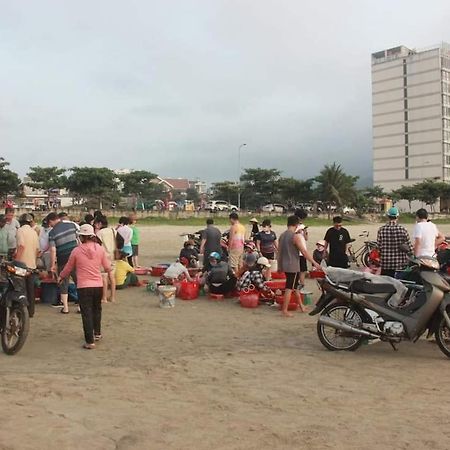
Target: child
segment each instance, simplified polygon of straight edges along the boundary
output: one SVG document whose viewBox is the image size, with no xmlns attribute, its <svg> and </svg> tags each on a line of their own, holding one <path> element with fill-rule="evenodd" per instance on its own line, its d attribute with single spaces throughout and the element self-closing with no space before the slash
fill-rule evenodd
<svg viewBox="0 0 450 450">
<path fill-rule="evenodd" d="M 175 280 L 180 280 L 185 278 L 189 281 L 193 281 L 186 267 L 178 260 L 177 261 L 169 265 L 166 271 L 160 280 L 160 284 L 167 285 L 172 285 Z"/>
<path fill-rule="evenodd" d="M 326 244 L 324 240 L 319 240 L 321 241 L 316 242 L 316 250 L 314 250 L 313 254 L 313 258 L 319 265 L 324 260 L 326 263 L 328 259 L 328 253 L 325 248 Z"/>
<path fill-rule="evenodd" d="M 115 273 L 116 289 L 123 289 L 129 286 L 143 286 L 143 283 L 140 282 L 134 272 L 134 268 L 129 264 L 127 260 L 128 254 L 124 252 L 120 252 L 120 260 L 116 261 L 115 269 Z"/>
<path fill-rule="evenodd" d="M 130 228 L 131 228 L 133 232 L 131 240 L 132 250 L 132 259 L 131 257 L 132 266 L 136 268 L 140 267 L 138 263 L 139 250 L 140 236 L 140 232 L 138 228 L 136 226 L 137 222 L 137 218 L 136 214 L 132 214 L 134 215 L 130 215 L 129 219 L 130 223 Z"/>
</svg>

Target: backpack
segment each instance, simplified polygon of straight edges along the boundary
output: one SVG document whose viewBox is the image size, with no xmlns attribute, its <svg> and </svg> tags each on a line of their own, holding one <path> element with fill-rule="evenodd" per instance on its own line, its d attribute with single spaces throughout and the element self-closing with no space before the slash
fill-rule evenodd
<svg viewBox="0 0 450 450">
<path fill-rule="evenodd" d="M 121 250 L 124 246 L 124 239 L 120 233 L 118 232 L 115 233 L 116 248 L 117 250 Z"/>
</svg>

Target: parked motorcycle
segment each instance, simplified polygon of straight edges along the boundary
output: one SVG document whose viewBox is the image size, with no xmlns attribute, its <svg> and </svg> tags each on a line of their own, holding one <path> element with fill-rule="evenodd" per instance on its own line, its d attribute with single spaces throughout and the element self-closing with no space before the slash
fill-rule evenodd
<svg viewBox="0 0 450 450">
<path fill-rule="evenodd" d="M 319 281 L 323 293 L 310 315 L 320 314 L 317 326 L 318 338 L 327 349 L 335 351 L 341 350 L 354 351 L 366 340 L 378 339 L 390 343 L 396 351 L 396 344 L 404 340 L 415 342 L 428 330 L 428 337 L 435 335 L 438 346 L 446 356 L 450 358 L 450 284 L 439 271 L 439 264 L 437 260 L 427 257 L 409 257 L 420 283 L 411 283 L 403 303 L 395 307 L 388 300 L 398 292 L 392 283 L 374 283 L 367 279 L 360 279 L 347 284 L 338 284 L 327 277 Z"/>
<path fill-rule="evenodd" d="M 23 346 L 27 338 L 29 331 L 30 321 L 27 307 L 28 303 L 25 284 L 25 277 L 28 272 L 27 268 L 21 263 L 17 261 L 4 261 L 0 263 L 0 325 L 1 345 L 4 352 L 9 355 L 13 355 L 19 351 Z"/>
</svg>

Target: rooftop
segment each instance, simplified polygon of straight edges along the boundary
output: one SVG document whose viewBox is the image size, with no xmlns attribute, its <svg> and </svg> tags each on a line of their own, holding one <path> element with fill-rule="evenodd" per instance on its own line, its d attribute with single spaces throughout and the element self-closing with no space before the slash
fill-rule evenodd
<svg viewBox="0 0 450 450">
<path fill-rule="evenodd" d="M 373 53 L 372 54 L 372 64 L 377 64 L 382 63 L 399 58 L 425 52 L 439 49 L 443 55 L 450 57 L 450 43 L 442 42 L 438 44 L 424 48 L 418 49 L 410 49 L 407 47 L 402 45 Z"/>
</svg>

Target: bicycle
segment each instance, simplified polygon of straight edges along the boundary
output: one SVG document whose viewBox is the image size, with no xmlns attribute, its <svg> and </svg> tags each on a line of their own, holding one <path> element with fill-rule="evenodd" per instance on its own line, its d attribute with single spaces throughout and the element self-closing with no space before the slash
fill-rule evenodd
<svg viewBox="0 0 450 450">
<path fill-rule="evenodd" d="M 369 240 L 369 231 L 363 231 L 359 236 L 365 239 L 362 245 L 354 252 L 352 245 L 350 245 L 348 250 L 349 258 L 349 262 L 352 263 L 353 262 L 359 268 L 362 264 L 364 267 L 379 266 L 380 264 L 380 254 L 378 245 L 377 241 L 373 240 Z M 355 243 L 355 238 L 350 241 Z"/>
</svg>

